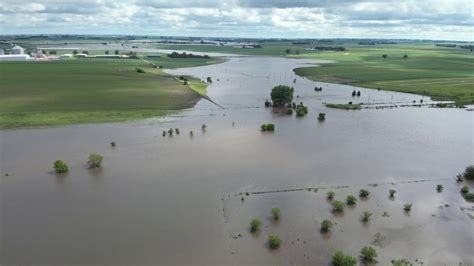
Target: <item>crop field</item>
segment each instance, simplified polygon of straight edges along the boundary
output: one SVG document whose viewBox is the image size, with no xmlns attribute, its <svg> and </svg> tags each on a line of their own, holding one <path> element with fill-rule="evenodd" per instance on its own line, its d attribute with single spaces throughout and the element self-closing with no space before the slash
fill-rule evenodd
<svg viewBox="0 0 474 266">
<path fill-rule="evenodd" d="M 79 59 L 51 62 L 10 62 L 0 64 L 0 74 L 2 78 L 0 82 L 0 128 L 40 126 L 92 122 L 119 121 L 157 116 L 175 110 L 192 107 L 201 97 L 200 95 L 171 76 L 140 60 L 128 59 Z M 187 61 L 185 58 L 181 63 L 172 63 L 176 66 L 185 66 Z M 137 68 L 143 69 L 146 73 L 138 73 Z"/>
<path fill-rule="evenodd" d="M 414 46 L 406 47 L 390 46 L 386 48 L 364 48 L 354 47 L 342 52 L 318 52 L 298 56 L 301 57 L 333 60 L 335 62 L 318 67 L 300 68 L 294 70 L 299 75 L 314 80 L 346 84 L 363 87 L 412 93 L 416 93 L 430 96 L 437 100 L 452 100 L 460 104 L 474 104 L 474 56 L 467 50 L 448 48 L 438 48 L 430 46 Z M 383 54 L 387 55 L 386 59 L 381 58 Z"/>
</svg>

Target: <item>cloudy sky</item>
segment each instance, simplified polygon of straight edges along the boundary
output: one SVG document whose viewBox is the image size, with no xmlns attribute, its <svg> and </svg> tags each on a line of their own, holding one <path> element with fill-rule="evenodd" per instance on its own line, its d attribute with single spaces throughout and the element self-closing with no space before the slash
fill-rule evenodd
<svg viewBox="0 0 474 266">
<path fill-rule="evenodd" d="M 474 33 L 473 0 L 198 0 L 78 0 L 74 1 L 60 0 L 0 0 L 0 34 L 58 33 L 63 34 L 133 34 L 222 37 L 269 37 L 292 38 L 410 38 L 464 40 L 472 41 Z"/>
</svg>

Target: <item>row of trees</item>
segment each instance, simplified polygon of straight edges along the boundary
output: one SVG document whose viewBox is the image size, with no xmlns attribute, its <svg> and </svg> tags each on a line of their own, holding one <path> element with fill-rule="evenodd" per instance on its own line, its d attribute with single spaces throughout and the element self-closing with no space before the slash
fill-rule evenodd
<svg viewBox="0 0 474 266">
<path fill-rule="evenodd" d="M 102 166 L 103 156 L 99 154 L 95 153 L 91 153 L 88 158 L 87 163 L 87 164 L 90 169 L 94 168 L 98 168 Z M 69 170 L 68 166 L 64 161 L 60 160 L 56 160 L 53 165 L 55 172 L 59 174 L 63 174 L 69 172 Z M 115 142 L 114 141 L 112 146 L 115 146 Z"/>
</svg>

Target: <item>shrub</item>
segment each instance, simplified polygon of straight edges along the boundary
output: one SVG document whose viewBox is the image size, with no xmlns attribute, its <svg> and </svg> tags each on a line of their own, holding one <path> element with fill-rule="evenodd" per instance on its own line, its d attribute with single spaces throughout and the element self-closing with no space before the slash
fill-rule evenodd
<svg viewBox="0 0 474 266">
<path fill-rule="evenodd" d="M 136 68 L 136 72 L 139 73 L 146 73 L 143 69 L 139 68 Z"/>
<path fill-rule="evenodd" d="M 324 113 L 319 113 L 318 118 L 319 121 L 324 121 L 326 117 L 326 114 Z"/>
<path fill-rule="evenodd" d="M 443 185 L 439 184 L 436 186 L 437 193 L 438 192 L 442 192 L 443 189 Z"/>
<path fill-rule="evenodd" d="M 349 195 L 348 197 L 347 195 L 346 201 L 347 205 L 355 205 L 357 201 L 356 197 L 352 196 L 354 195 Z"/>
<path fill-rule="evenodd" d="M 172 128 L 171 127 L 168 131 L 168 133 L 170 136 L 173 135 L 173 131 L 174 132 Z"/>
<path fill-rule="evenodd" d="M 110 143 L 111 147 L 115 147 L 116 145 L 115 141 L 113 141 Z"/>
<path fill-rule="evenodd" d="M 359 193 L 359 196 L 362 198 L 367 198 L 369 196 L 370 192 L 368 190 L 362 189 L 361 189 Z"/>
<path fill-rule="evenodd" d="M 363 262 L 370 263 L 375 262 L 375 260 L 377 257 L 377 253 L 375 249 L 370 246 L 366 246 L 362 248 L 361 253 L 361 257 L 363 261 Z"/>
<path fill-rule="evenodd" d="M 332 202 L 333 211 L 337 213 L 345 211 L 344 210 L 344 203 L 340 201 L 336 201 L 338 200 Z"/>
<path fill-rule="evenodd" d="M 254 233 L 260 230 L 261 225 L 261 221 L 257 219 L 253 219 L 250 223 L 250 228 L 252 233 Z"/>
<path fill-rule="evenodd" d="M 333 224 L 331 220 L 326 219 L 321 222 L 321 231 L 324 232 L 328 232 L 331 227 L 332 229 Z"/>
<path fill-rule="evenodd" d="M 466 167 L 465 171 L 463 175 L 464 178 L 470 180 L 474 180 L 474 165 L 473 165 Z"/>
<path fill-rule="evenodd" d="M 288 108 L 286 111 L 286 112 L 288 115 L 292 115 L 293 113 L 293 109 L 292 108 Z"/>
<path fill-rule="evenodd" d="M 329 191 L 328 193 L 327 191 L 327 199 L 332 200 L 334 198 L 335 194 L 333 191 Z"/>
<path fill-rule="evenodd" d="M 101 167 L 102 162 L 103 160 L 103 156 L 99 154 L 95 153 L 91 153 L 88 158 L 88 160 L 87 165 L 88 163 L 89 168 L 96 168 Z"/>
<path fill-rule="evenodd" d="M 180 133 L 180 132 L 179 128 L 175 128 L 175 132 L 178 136 Z"/>
<path fill-rule="evenodd" d="M 271 94 L 271 98 L 274 106 L 284 106 L 288 103 L 292 102 L 293 98 L 293 88 L 286 86 L 280 85 L 273 88 Z"/>
<path fill-rule="evenodd" d="M 194 132 L 191 130 L 189 133 L 191 137 L 194 136 Z"/>
<path fill-rule="evenodd" d="M 272 103 L 270 101 L 266 100 L 265 103 L 265 107 L 271 107 L 272 105 Z"/>
<path fill-rule="evenodd" d="M 54 168 L 56 173 L 64 173 L 68 172 L 68 167 L 66 163 L 64 161 L 60 160 L 56 160 L 54 163 L 53 168 Z"/>
<path fill-rule="evenodd" d="M 412 204 L 408 203 L 406 204 L 405 204 L 403 208 L 406 212 L 410 212 L 412 208 Z"/>
<path fill-rule="evenodd" d="M 207 129 L 207 125 L 203 124 L 201 128 L 202 128 L 203 131 Z"/>
<path fill-rule="evenodd" d="M 278 249 L 280 246 L 282 242 L 282 241 L 278 236 L 274 235 L 269 235 L 268 240 L 268 244 L 271 250 L 272 249 Z"/>
<path fill-rule="evenodd" d="M 166 131 L 163 131 L 162 134 L 163 137 L 167 136 L 166 135 Z"/>
<path fill-rule="evenodd" d="M 396 260 L 392 260 L 392 266 L 412 266 L 412 264 L 406 259 L 400 259 Z"/>
<path fill-rule="evenodd" d="M 364 211 L 361 216 L 361 220 L 364 222 L 369 222 L 371 218 L 372 214 L 372 213 L 368 211 Z"/>
<path fill-rule="evenodd" d="M 467 193 L 463 195 L 463 196 L 466 201 L 473 202 L 474 200 L 474 193 Z"/>
<path fill-rule="evenodd" d="M 342 251 L 338 251 L 333 255 L 332 260 L 332 265 L 335 266 L 355 266 L 357 263 L 356 258 L 352 256 L 348 255 L 345 255 Z"/>
<path fill-rule="evenodd" d="M 396 190 L 392 189 L 390 189 L 389 192 L 390 197 L 394 197 L 394 196 L 396 192 Z"/>
<path fill-rule="evenodd" d="M 278 220 L 280 216 L 280 209 L 278 208 L 272 208 L 271 210 L 274 220 Z"/>
<path fill-rule="evenodd" d="M 462 182 L 463 180 L 463 174 L 459 174 L 455 176 L 456 183 L 457 182 Z"/>
<path fill-rule="evenodd" d="M 262 124 L 261 126 L 261 130 L 264 131 L 274 131 L 275 129 L 275 128 L 274 124 L 268 123 L 270 124 Z"/>
<path fill-rule="evenodd" d="M 463 194 L 467 194 L 469 191 L 469 190 L 468 186 L 463 186 L 461 189 L 461 193 Z"/>
</svg>

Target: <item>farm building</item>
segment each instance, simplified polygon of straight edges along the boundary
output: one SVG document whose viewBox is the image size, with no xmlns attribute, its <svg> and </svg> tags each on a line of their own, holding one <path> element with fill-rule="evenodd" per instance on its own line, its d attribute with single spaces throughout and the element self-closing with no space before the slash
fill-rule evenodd
<svg viewBox="0 0 474 266">
<path fill-rule="evenodd" d="M 12 55 L 0 55 L 0 61 L 24 61 L 29 60 L 31 59 L 29 55 L 27 54 L 16 54 Z"/>
<path fill-rule="evenodd" d="M 25 53 L 25 49 L 17 45 L 15 46 L 11 49 L 12 56 L 13 55 L 24 55 Z"/>
<path fill-rule="evenodd" d="M 0 55 L 4 55 L 4 50 L 2 49 L 0 49 Z"/>
</svg>

